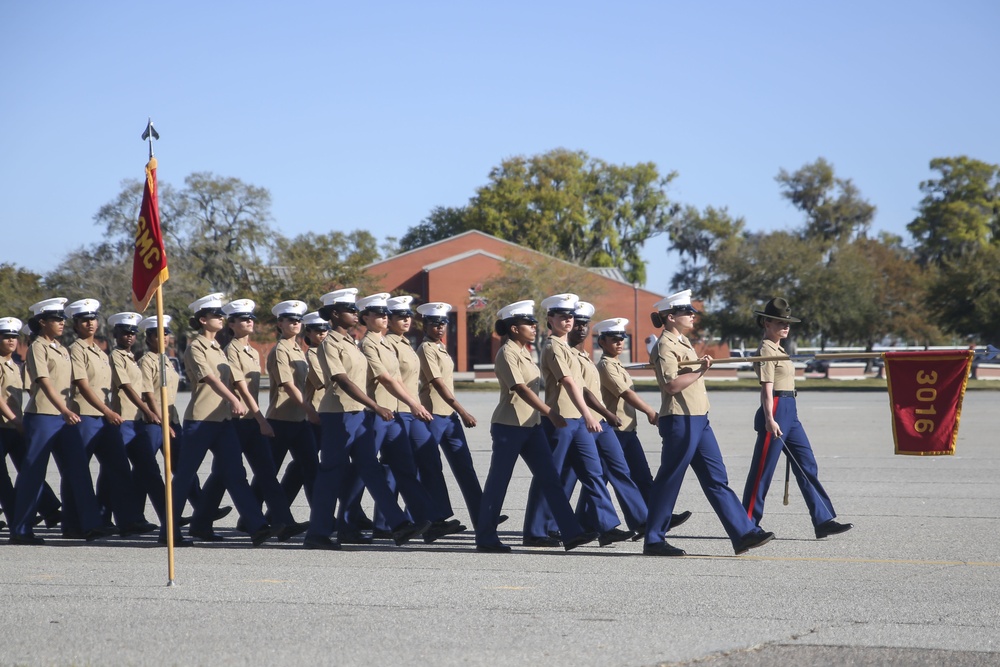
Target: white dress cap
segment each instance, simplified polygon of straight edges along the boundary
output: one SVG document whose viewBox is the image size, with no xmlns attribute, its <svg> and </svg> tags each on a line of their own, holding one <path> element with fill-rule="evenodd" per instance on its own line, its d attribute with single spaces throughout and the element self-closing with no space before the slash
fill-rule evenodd
<svg viewBox="0 0 1000 667">
<path fill-rule="evenodd" d="M 576 319 L 589 321 L 593 316 L 595 312 L 595 308 L 593 304 L 583 301 L 578 301 L 574 314 L 574 318 Z"/>
<path fill-rule="evenodd" d="M 413 300 L 413 297 L 408 295 L 404 295 L 391 298 L 387 300 L 387 306 L 390 312 L 391 313 L 398 314 L 413 313 L 410 309 L 410 305 Z"/>
<path fill-rule="evenodd" d="M 0 335 L 19 335 L 23 324 L 20 319 L 12 317 L 0 318 Z"/>
<path fill-rule="evenodd" d="M 143 318 L 139 324 L 139 328 L 144 331 L 157 328 L 158 324 L 157 316 L 150 316 L 150 317 Z M 172 317 L 169 315 L 164 315 L 164 328 L 165 332 L 168 332 Z"/>
<path fill-rule="evenodd" d="M 626 326 L 630 321 L 625 318 L 611 318 L 598 323 L 593 327 L 594 331 L 600 335 L 608 335 L 622 337 L 626 337 Z"/>
<path fill-rule="evenodd" d="M 356 301 L 356 296 L 358 292 L 358 288 L 345 288 L 324 294 L 321 298 L 321 303 L 325 306 L 341 303 L 354 304 Z"/>
<path fill-rule="evenodd" d="M 65 316 L 68 318 L 96 317 L 101 304 L 97 299 L 88 298 L 71 302 L 65 309 Z"/>
<path fill-rule="evenodd" d="M 139 323 L 143 319 L 141 314 L 134 312 L 121 312 L 113 315 L 108 318 L 108 325 L 114 327 L 120 326 L 126 329 L 130 329 L 137 333 Z"/>
<path fill-rule="evenodd" d="M 569 293 L 555 295 L 548 297 L 541 302 L 541 309 L 547 313 L 557 312 L 573 314 L 576 309 L 579 298 L 577 295 Z"/>
<path fill-rule="evenodd" d="M 256 307 L 256 303 L 250 299 L 237 299 L 229 302 L 222 307 L 223 312 L 230 318 L 235 318 L 246 317 L 252 319 L 257 319 L 253 313 Z"/>
<path fill-rule="evenodd" d="M 451 304 L 440 302 L 433 302 L 423 304 L 417 307 L 417 312 L 425 318 L 448 319 L 448 313 L 453 310 Z"/>
<path fill-rule="evenodd" d="M 31 333 L 30 327 L 28 323 L 26 323 L 20 328 L 20 333 L 23 335 L 29 336 Z"/>
<path fill-rule="evenodd" d="M 59 316 L 64 317 L 64 307 L 68 299 L 60 297 L 56 297 L 40 301 L 30 306 L 31 313 L 36 316 L 45 313 L 58 313 Z"/>
<path fill-rule="evenodd" d="M 504 320 L 515 317 L 523 319 L 536 323 L 537 321 L 534 315 L 534 300 L 523 300 L 505 306 L 498 311 L 497 316 L 498 320 Z"/>
<path fill-rule="evenodd" d="M 189 309 L 194 313 L 207 309 L 222 310 L 224 295 L 223 293 L 212 293 L 201 298 L 189 304 Z"/>
<path fill-rule="evenodd" d="M 662 299 L 654 304 L 654 310 L 657 312 L 667 311 L 675 309 L 682 309 L 694 313 L 699 313 L 691 304 L 691 290 L 687 289 L 668 296 Z"/>
<path fill-rule="evenodd" d="M 357 308 L 362 311 L 371 310 L 388 313 L 388 309 L 387 302 L 391 295 L 388 293 L 379 293 L 367 296 L 357 300 Z"/>
<path fill-rule="evenodd" d="M 321 317 L 317 311 L 309 312 L 302 318 L 302 322 L 305 327 L 314 327 L 326 329 L 329 329 L 329 323 Z"/>
<path fill-rule="evenodd" d="M 297 300 L 287 300 L 279 303 L 272 308 L 271 313 L 277 317 L 284 317 L 301 320 L 309 308 L 305 302 Z"/>
</svg>

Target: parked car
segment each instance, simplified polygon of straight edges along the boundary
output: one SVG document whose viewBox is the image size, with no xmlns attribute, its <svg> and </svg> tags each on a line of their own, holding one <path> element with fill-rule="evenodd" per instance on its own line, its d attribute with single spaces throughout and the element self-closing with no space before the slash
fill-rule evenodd
<svg viewBox="0 0 1000 667">
<path fill-rule="evenodd" d="M 806 373 L 819 373 L 826 374 L 829 366 L 829 361 L 812 358 L 806 361 L 805 370 Z"/>
</svg>

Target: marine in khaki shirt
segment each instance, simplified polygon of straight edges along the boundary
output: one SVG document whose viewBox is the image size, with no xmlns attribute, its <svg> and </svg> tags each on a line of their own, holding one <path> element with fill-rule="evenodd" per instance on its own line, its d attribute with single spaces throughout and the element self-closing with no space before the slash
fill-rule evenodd
<svg viewBox="0 0 1000 667">
<path fill-rule="evenodd" d="M 267 359 L 267 369 L 270 383 L 269 394 L 269 403 L 266 418 L 281 421 L 302 421 L 306 419 L 305 410 L 289 394 L 284 384 L 293 383 L 303 395 L 305 394 L 309 365 L 305 353 L 294 338 L 283 338 L 278 340 Z"/>
<path fill-rule="evenodd" d="M 528 349 L 508 339 L 501 347 L 495 359 L 495 373 L 500 385 L 499 400 L 492 417 L 492 423 L 515 426 L 530 427 L 538 425 L 540 421 L 539 412 L 516 393 L 513 387 L 523 384 L 537 395 L 540 384 L 540 373 L 532 358 Z"/>
<path fill-rule="evenodd" d="M 574 352 L 565 339 L 549 336 L 541 354 L 540 362 L 541 372 L 545 385 L 545 402 L 553 413 L 559 415 L 565 419 L 580 418 L 582 414 L 573 402 L 569 392 L 565 390 L 561 382 L 564 377 L 573 378 L 580 385 L 579 365 L 575 358 Z"/>
<path fill-rule="evenodd" d="M 142 356 L 139 362 L 139 367 L 143 377 L 144 397 L 149 403 L 150 399 L 156 411 L 162 419 L 164 415 L 160 401 L 160 371 L 159 354 L 149 351 Z M 172 363 L 166 362 L 168 414 L 170 424 L 180 424 L 180 417 L 176 407 L 176 399 L 179 382 L 179 376 Z"/>
<path fill-rule="evenodd" d="M 755 362 L 753 367 L 760 383 L 773 383 L 773 391 L 795 391 L 795 369 L 791 360 Z M 780 345 L 765 338 L 757 350 L 757 356 L 769 356 L 786 355 L 785 351 Z"/>
<path fill-rule="evenodd" d="M 22 409 L 24 389 L 21 369 L 10 356 L 0 361 L 0 401 L 4 402 L 13 414 L 18 421 L 23 415 Z M 0 411 L 0 428 L 14 428 L 13 424 Z"/>
<path fill-rule="evenodd" d="M 249 338 L 233 338 L 224 350 L 232 374 L 231 381 L 226 385 L 232 387 L 236 383 L 242 381 L 246 383 L 247 390 L 256 404 L 259 394 L 261 372 L 260 355 L 249 343 Z M 255 416 L 248 405 L 248 409 L 243 419 L 254 419 Z M 244 398 L 237 393 L 237 397 Z"/>
<path fill-rule="evenodd" d="M 588 389 L 595 399 L 599 400 L 601 396 L 600 377 L 596 367 L 586 351 L 573 347 L 572 349 L 578 365 L 578 377 L 580 378 L 581 390 Z M 600 421 L 604 420 L 603 416 L 591 407 L 589 408 L 591 415 L 595 420 Z"/>
<path fill-rule="evenodd" d="M 434 415 L 451 416 L 455 411 L 445 400 L 433 384 L 433 380 L 441 379 L 447 388 L 453 388 L 454 384 L 453 376 L 454 362 L 443 344 L 425 339 L 416 352 L 420 362 L 420 380 L 419 397 L 422 405 Z"/>
<path fill-rule="evenodd" d="M 208 384 L 202 381 L 209 376 L 218 377 L 225 387 L 231 387 L 233 376 L 226 356 L 218 342 L 208 338 L 203 334 L 199 334 L 192 338 L 184 355 L 185 370 L 192 388 L 192 395 L 184 416 L 184 420 L 221 422 L 230 419 L 232 414 L 230 404 Z"/>
<path fill-rule="evenodd" d="M 400 401 L 384 386 L 376 380 L 379 376 L 386 375 L 396 379 L 400 378 L 399 362 L 394 347 L 379 333 L 368 331 L 361 342 L 361 350 L 368 362 L 369 367 L 365 385 L 367 394 L 380 406 L 387 408 L 395 412 L 399 410 Z"/>
<path fill-rule="evenodd" d="M 60 411 L 48 398 L 37 383 L 38 378 L 48 378 L 51 385 L 68 407 L 71 393 L 72 364 L 69 352 L 57 341 L 48 341 L 40 336 L 29 345 L 24 371 L 28 386 L 29 399 L 24 412 L 48 415 L 61 415 Z"/>
<path fill-rule="evenodd" d="M 650 354 L 650 363 L 653 367 L 660 387 L 662 400 L 659 416 L 678 415 L 700 416 L 709 414 L 709 403 L 704 378 L 700 377 L 676 394 L 672 395 L 664 391 L 664 386 L 679 375 L 681 368 L 679 361 L 698 360 L 697 354 L 685 336 L 664 330 Z"/>
<path fill-rule="evenodd" d="M 319 408 L 319 412 L 338 413 L 362 411 L 366 406 L 350 396 L 333 378 L 338 375 L 344 375 L 359 388 L 364 387 L 369 371 L 369 365 L 365 355 L 360 351 L 353 337 L 334 329 L 325 338 L 318 350 L 319 367 L 324 381 L 325 389 Z"/>
<path fill-rule="evenodd" d="M 76 340 L 70 347 L 70 357 L 72 364 L 72 372 L 73 386 L 68 407 L 73 411 L 82 416 L 91 416 L 102 417 L 105 413 L 93 405 L 82 396 L 81 390 L 76 381 L 82 379 L 86 380 L 90 388 L 101 402 L 110 406 L 112 379 L 111 365 L 108 355 L 95 343 L 88 344 L 81 340 Z"/>
<path fill-rule="evenodd" d="M 421 362 L 406 336 L 393 333 L 388 333 L 383 337 L 395 351 L 398 362 L 400 379 L 408 394 L 413 397 L 418 397 L 419 393 L 420 367 Z M 411 412 L 409 406 L 403 401 L 398 401 L 398 412 Z"/>
<path fill-rule="evenodd" d="M 636 409 L 621 397 L 624 393 L 635 388 L 633 379 L 618 358 L 612 358 L 605 355 L 598 361 L 597 368 L 600 378 L 600 395 L 605 406 L 621 420 L 621 425 L 615 429 L 624 432 L 636 431 Z"/>
<path fill-rule="evenodd" d="M 142 372 L 135 360 L 130 350 L 116 349 L 111 352 L 112 378 L 112 409 L 119 413 L 124 420 L 134 420 L 140 417 L 140 409 L 128 398 L 121 386 L 129 384 L 138 397 L 148 390 L 144 383 Z"/>
<path fill-rule="evenodd" d="M 307 361 L 309 368 L 307 376 L 307 395 L 314 409 L 318 412 L 326 390 L 324 382 L 321 375 L 321 371 L 319 359 L 319 347 L 310 347 L 306 354 Z"/>
</svg>

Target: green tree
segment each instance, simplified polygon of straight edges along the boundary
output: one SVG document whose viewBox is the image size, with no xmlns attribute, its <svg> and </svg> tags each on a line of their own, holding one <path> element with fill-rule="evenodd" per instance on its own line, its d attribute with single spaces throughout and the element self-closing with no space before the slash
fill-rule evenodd
<svg viewBox="0 0 1000 667">
<path fill-rule="evenodd" d="M 479 188 L 465 208 L 435 208 L 427 219 L 409 230 L 401 239 L 400 249 L 407 250 L 471 230 L 478 230 L 582 266 L 619 267 L 630 281 L 645 282 L 645 264 L 640 254 L 645 241 L 666 231 L 680 208 L 669 201 L 665 190 L 676 174 L 661 176 L 655 164 L 611 165 L 584 152 L 556 149 L 543 154 L 508 158 L 489 172 L 489 183 Z"/>
<path fill-rule="evenodd" d="M 957 256 L 942 259 L 939 274 L 930 287 L 926 308 L 943 328 L 953 333 L 970 337 L 979 341 L 996 343 L 1000 338 L 1000 254 L 1000 245 L 992 244 L 975 247 Z"/>
<path fill-rule="evenodd" d="M 42 276 L 29 270 L 10 263 L 0 263 L 0 305 L 3 309 L 0 317 L 14 317 L 26 321 L 30 315 L 29 307 L 38 301 L 52 295 L 48 295 L 42 284 Z"/>
<path fill-rule="evenodd" d="M 991 244 L 1000 244 L 1000 166 L 963 156 L 947 158 L 936 158 L 930 161 L 930 169 L 939 173 L 939 177 L 921 182 L 920 189 L 924 196 L 919 207 L 919 215 L 907 227 L 915 240 L 918 257 L 923 264 L 941 264 Z"/>
<path fill-rule="evenodd" d="M 806 220 L 802 232 L 806 237 L 818 239 L 828 244 L 846 242 L 866 234 L 874 218 L 876 207 L 861 197 L 860 192 L 850 179 L 843 179 L 835 176 L 833 166 L 821 157 L 792 173 L 782 169 L 776 177 L 782 196 L 805 214 Z"/>
<path fill-rule="evenodd" d="M 671 249 L 680 255 L 680 267 L 673 277 L 671 284 L 674 289 L 694 288 L 704 298 L 710 298 L 712 286 L 709 280 L 713 262 L 726 245 L 740 242 L 745 224 L 743 217 L 733 218 L 725 207 L 719 209 L 710 206 L 702 213 L 692 206 L 686 206 L 670 225 L 669 234 Z"/>
</svg>

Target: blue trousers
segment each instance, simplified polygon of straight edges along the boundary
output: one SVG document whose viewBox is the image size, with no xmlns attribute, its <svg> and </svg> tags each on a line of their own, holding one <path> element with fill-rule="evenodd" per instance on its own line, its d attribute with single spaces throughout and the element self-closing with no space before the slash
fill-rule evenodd
<svg viewBox="0 0 1000 667">
<path fill-rule="evenodd" d="M 16 471 L 20 471 L 22 463 L 27 453 L 26 441 L 22 433 L 12 428 L 2 428 L 0 432 L 0 446 L 10 458 Z M 60 509 L 61 505 L 59 498 L 47 482 L 43 482 L 41 495 L 38 501 L 37 510 L 41 515 L 46 517 L 51 516 Z M 16 498 L 12 485 L 9 509 L 5 509 L 8 517 L 8 525 L 14 525 L 13 518 L 16 504 Z"/>
<path fill-rule="evenodd" d="M 260 490 L 264 501 L 268 507 L 268 515 L 277 525 L 290 525 L 294 522 L 285 493 L 277 479 L 277 471 L 271 449 L 271 440 L 260 433 L 260 426 L 254 418 L 234 420 L 234 428 L 238 438 L 242 453 L 253 472 L 253 480 Z M 191 530 L 207 531 L 211 529 L 213 518 L 220 508 L 224 492 L 228 486 L 226 482 L 226 472 L 222 466 L 224 462 L 215 456 L 211 472 L 204 485 L 199 505 L 192 519 Z M 260 504 L 254 495 L 257 511 L 260 512 Z M 240 459 L 240 465 L 245 479 L 246 474 Z"/>
<path fill-rule="evenodd" d="M 136 420 L 123 422 L 120 429 L 126 452 L 132 467 L 134 502 L 138 516 L 144 515 L 145 501 L 147 495 L 162 526 L 166 524 L 165 484 L 156 457 L 156 452 L 144 431 L 145 424 Z"/>
<path fill-rule="evenodd" d="M 581 497 L 587 509 L 587 523 L 600 532 L 611 530 L 621 523 L 614 508 L 604 480 L 602 465 L 594 439 L 586 429 L 583 417 L 566 420 L 568 426 L 561 428 L 554 428 L 548 419 L 543 419 L 544 432 L 548 434 L 554 466 L 560 472 L 568 465 L 573 467 L 581 483 Z M 554 510 L 549 506 L 542 492 L 541 481 L 536 477 L 532 481 L 529 491 L 523 531 L 525 536 L 547 537 L 551 525 L 549 517 L 554 515 Z"/>
<path fill-rule="evenodd" d="M 290 506 L 304 485 L 307 501 L 311 498 L 318 462 L 317 444 L 314 425 L 306 421 L 287 421 L 268 419 L 275 435 L 270 444 L 275 470 L 280 471 L 286 455 L 291 452 L 292 458 L 281 480 L 281 485 Z M 252 487 L 260 500 L 264 499 L 255 477 Z"/>
<path fill-rule="evenodd" d="M 484 487 L 480 512 L 476 525 L 476 544 L 484 547 L 501 543 L 497 532 L 497 524 L 516 461 L 520 457 L 524 460 L 533 476 L 532 485 L 545 499 L 551 509 L 564 540 L 570 540 L 582 534 L 583 529 L 576 517 L 562 488 L 548 441 L 541 426 L 522 427 L 494 423 L 490 426 L 493 444 L 491 462 Z"/>
<path fill-rule="evenodd" d="M 763 410 L 759 408 L 755 416 L 754 427 L 758 434 L 743 496 L 743 505 L 754 524 L 759 525 L 764 512 L 764 501 L 782 451 L 789 457 L 794 476 L 808 508 L 814 527 L 833 519 L 836 515 L 829 497 L 818 479 L 818 465 L 806 434 L 797 416 L 795 397 L 774 397 L 773 414 L 783 433 L 781 439 L 776 441 L 770 433 L 766 431 Z"/>
<path fill-rule="evenodd" d="M 743 536 L 759 530 L 748 517 L 735 493 L 728 485 L 728 476 L 718 443 L 707 416 L 668 415 L 659 417 L 658 427 L 663 444 L 660 467 L 653 482 L 645 543 L 663 543 L 688 465 L 693 469 L 706 497 L 719 518 L 735 548 Z"/>
<path fill-rule="evenodd" d="M 81 415 L 80 431 L 89 464 L 90 457 L 96 457 L 100 465 L 96 486 L 97 499 L 103 508 L 104 522 L 109 523 L 109 514 L 113 514 L 115 521 L 119 527 L 129 526 L 141 520 L 135 504 L 135 492 L 131 470 L 120 428 L 107 422 L 103 417 Z M 63 524 L 64 530 L 80 530 L 80 526 L 75 524 L 75 519 L 71 516 L 68 525 L 65 519 Z"/>
<path fill-rule="evenodd" d="M 449 416 L 435 415 L 429 424 L 415 420 L 411 427 L 411 439 L 414 444 L 421 480 L 436 474 L 441 476 L 441 484 L 444 484 L 444 507 L 449 517 L 454 513 L 443 477 L 440 452 L 444 453 L 464 499 L 473 525 L 477 525 L 482 499 L 482 490 L 473 462 L 471 453 L 461 419 L 456 412 Z"/>
<path fill-rule="evenodd" d="M 653 480 L 648 461 L 636 431 L 616 431 L 615 434 L 620 444 L 630 471 L 630 476 L 638 488 L 648 507 L 649 498 Z"/>
<path fill-rule="evenodd" d="M 596 434 L 591 434 L 597 447 L 601 462 L 605 484 L 610 483 L 617 497 L 628 527 L 633 530 L 637 530 L 647 522 L 647 503 L 633 479 L 621 445 L 613 430 L 607 422 L 601 421 L 602 431 Z M 588 506 L 588 499 L 581 494 L 577 508 L 577 515 L 586 530 L 597 530 L 596 526 L 591 526 L 585 517 L 594 514 Z M 561 474 L 567 498 L 571 496 L 578 478 L 572 467 L 566 466 Z"/>
<path fill-rule="evenodd" d="M 70 515 L 83 533 L 100 526 L 102 522 L 98 504 L 95 496 L 87 458 L 78 425 L 67 425 L 62 416 L 26 413 L 23 418 L 27 447 L 15 485 L 15 514 L 11 529 L 11 535 L 28 536 L 33 534 L 33 524 L 50 454 L 55 458 L 62 478 L 63 488 L 71 490 L 70 494 L 63 496 L 63 522 Z"/>
<path fill-rule="evenodd" d="M 14 521 L 15 505 L 16 500 L 13 483 L 10 478 L 6 464 L 7 444 L 8 439 L 13 440 L 12 433 L 18 436 L 20 435 L 14 428 L 0 428 L 0 506 L 7 520 L 8 525 L 13 525 Z"/>
<path fill-rule="evenodd" d="M 171 468 L 172 474 L 176 474 L 183 449 L 183 430 L 180 424 L 171 424 L 175 435 L 171 438 L 170 445 Z M 162 426 L 143 422 L 140 427 L 144 438 L 148 441 L 147 446 L 154 452 L 162 450 L 163 441 Z M 196 475 L 186 496 L 192 507 L 196 507 L 202 491 L 200 481 Z"/>
<path fill-rule="evenodd" d="M 239 437 L 233 419 L 219 422 L 205 421 L 188 421 L 183 425 L 184 445 L 179 463 L 173 479 L 173 511 L 175 517 L 180 517 L 189 490 L 208 451 L 213 452 L 213 471 L 218 473 L 248 531 L 252 534 L 263 528 L 266 522 L 249 486 L 243 464 Z M 206 502 L 207 493 L 205 489 L 192 517 L 192 525 L 210 526 L 219 504 Z M 160 530 L 165 535 L 165 523 Z M 214 508 L 208 505 L 215 504 Z"/>
<path fill-rule="evenodd" d="M 431 497 L 436 514 L 443 518 L 451 517 L 454 513 L 443 472 L 438 443 L 432 432 L 436 416 L 428 424 L 407 413 L 398 414 L 405 421 L 417 471 L 418 480 Z M 442 416 L 443 421 L 448 419 Z"/>
</svg>

